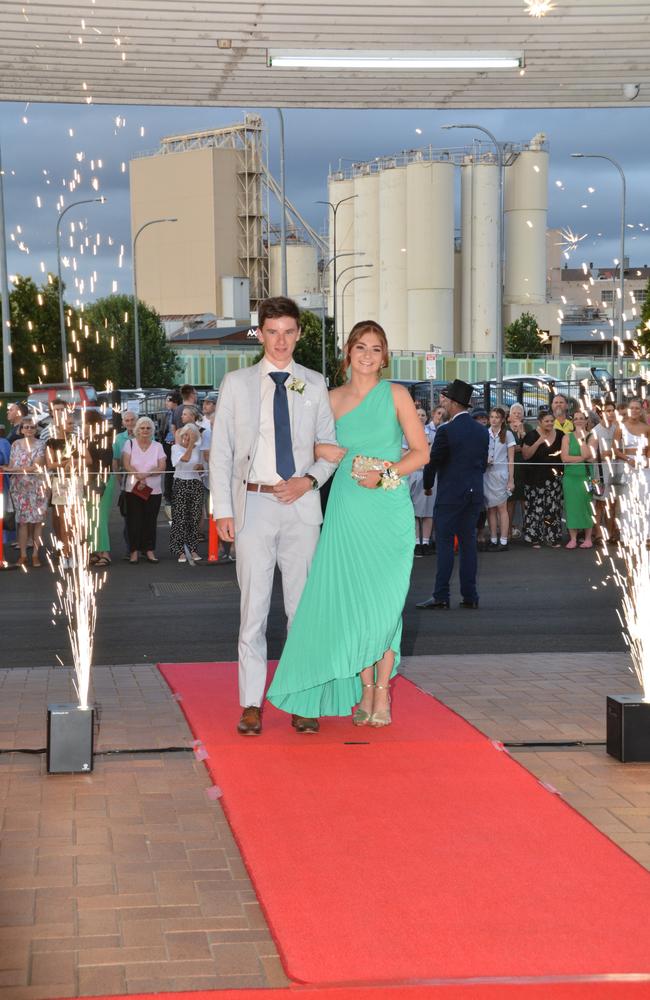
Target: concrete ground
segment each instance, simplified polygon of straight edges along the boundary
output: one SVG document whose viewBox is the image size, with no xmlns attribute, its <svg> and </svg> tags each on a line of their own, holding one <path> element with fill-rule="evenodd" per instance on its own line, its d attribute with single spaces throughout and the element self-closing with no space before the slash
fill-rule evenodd
<svg viewBox="0 0 650 1000">
<path fill-rule="evenodd" d="M 435 556 L 415 559 L 410 592 L 404 612 L 403 655 L 462 652 L 466 654 L 554 651 L 612 652 L 625 650 L 616 613 L 618 595 L 608 576 L 607 562 L 599 567 L 594 550 L 534 550 L 516 542 L 507 553 L 479 553 L 480 612 L 458 610 L 458 583 L 455 579 L 450 613 L 417 611 L 414 603 L 430 596 L 435 574 Z M 159 521 L 157 566 L 141 562 L 135 566 L 123 561 L 122 520 L 116 513 L 112 524 L 113 562 L 99 597 L 94 662 L 102 664 L 145 663 L 236 659 L 239 599 L 235 565 L 229 563 L 180 565 L 168 555 L 169 526 L 162 516 Z M 44 666 L 71 662 L 66 629 L 63 624 L 51 625 L 56 577 L 47 569 L 0 573 L 0 666 Z M 279 657 L 285 633 L 280 582 L 277 578 L 269 623 L 269 658 Z"/>
<path fill-rule="evenodd" d="M 0 574 L 0 817 L 0 999 L 19 1000 L 149 991 L 280 985 L 286 982 L 276 949 L 218 801 L 208 796 L 211 780 L 190 749 L 192 738 L 179 707 L 155 667 L 155 662 L 236 658 L 237 594 L 234 565 L 183 567 L 167 558 L 155 566 L 128 566 L 117 558 L 99 603 L 94 679 L 100 722 L 94 773 L 47 776 L 44 754 L 20 752 L 45 747 L 46 704 L 71 699 L 69 671 L 54 666 L 57 655 L 70 662 L 64 627 L 50 625 L 55 580 L 48 570 Z M 620 764 L 605 753 L 605 696 L 638 690 L 616 619 L 617 594 L 591 552 L 533 551 L 515 545 L 510 552 L 480 556 L 481 608 L 477 611 L 417 612 L 412 605 L 429 592 L 436 558 L 417 559 L 405 615 L 403 673 L 492 738 L 506 744 L 515 758 L 644 866 L 650 869 L 650 764 Z M 284 630 L 280 596 L 276 591 L 270 622 L 270 656 L 279 653 Z M 163 526 L 158 555 L 165 555 Z"/>
</svg>

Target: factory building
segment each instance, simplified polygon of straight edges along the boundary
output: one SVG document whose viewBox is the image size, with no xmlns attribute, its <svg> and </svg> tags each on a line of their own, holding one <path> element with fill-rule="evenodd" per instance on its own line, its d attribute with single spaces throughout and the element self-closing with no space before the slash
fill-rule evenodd
<svg viewBox="0 0 650 1000">
<path fill-rule="evenodd" d="M 223 297 L 224 277 L 247 279 L 251 297 L 247 312 L 269 293 L 268 244 L 265 231 L 267 214 L 264 204 L 264 125 L 260 117 L 248 114 L 243 123 L 225 128 L 164 138 L 157 152 L 130 161 L 131 227 L 134 239 L 141 227 L 153 220 L 176 218 L 177 222 L 152 225 L 142 232 L 136 246 L 138 296 L 162 315 L 207 313 L 226 316 L 229 305 Z"/>
<path fill-rule="evenodd" d="M 336 253 L 339 257 L 337 284 L 338 333 L 342 336 L 359 319 L 374 317 L 389 331 L 391 346 L 397 350 L 428 350 L 432 345 L 444 352 L 493 353 L 496 348 L 498 309 L 497 279 L 498 263 L 499 173 L 495 155 L 487 144 L 479 143 L 461 150 L 435 150 L 430 147 L 380 158 L 329 174 L 329 201 L 340 206 L 337 213 Z M 548 151 L 543 134 L 524 144 L 507 144 L 504 150 L 504 326 L 527 310 L 537 314 L 544 330 L 552 320 L 547 300 L 546 245 Z M 334 230 L 330 231 L 329 256 L 334 256 Z M 460 201 L 457 237 L 455 204 Z M 329 310 L 333 310 L 333 289 L 330 289 Z"/>
</svg>

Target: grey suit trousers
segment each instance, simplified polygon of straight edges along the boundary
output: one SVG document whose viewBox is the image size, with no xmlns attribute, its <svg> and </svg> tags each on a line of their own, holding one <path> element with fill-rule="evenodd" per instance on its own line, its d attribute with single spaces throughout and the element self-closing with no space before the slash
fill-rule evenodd
<svg viewBox="0 0 650 1000">
<path fill-rule="evenodd" d="M 262 706 L 267 676 L 267 651 L 266 630 L 276 564 L 281 571 L 285 613 L 290 627 L 303 590 L 320 533 L 320 526 L 303 522 L 293 504 L 284 505 L 269 494 L 250 493 L 247 498 L 247 511 L 243 527 L 236 535 L 237 557 L 237 576 L 241 592 L 239 646 L 238 645 L 240 706 Z"/>
</svg>

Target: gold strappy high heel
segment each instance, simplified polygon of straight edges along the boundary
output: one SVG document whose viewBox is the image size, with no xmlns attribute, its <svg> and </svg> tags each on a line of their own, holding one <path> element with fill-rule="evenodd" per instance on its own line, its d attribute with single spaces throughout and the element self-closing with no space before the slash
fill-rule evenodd
<svg viewBox="0 0 650 1000">
<path fill-rule="evenodd" d="M 369 724 L 374 727 L 382 727 L 390 725 L 392 721 L 390 709 L 390 694 L 387 695 L 388 700 L 386 709 L 378 711 L 373 711 L 370 717 Z M 389 691 L 389 685 L 385 685 L 375 684 L 375 689 L 385 690 Z"/>
<path fill-rule="evenodd" d="M 368 724 L 371 719 L 371 713 L 361 709 L 360 707 L 357 707 L 353 714 L 352 721 L 355 726 L 363 726 Z M 362 688 L 375 688 L 375 683 L 362 683 Z"/>
</svg>

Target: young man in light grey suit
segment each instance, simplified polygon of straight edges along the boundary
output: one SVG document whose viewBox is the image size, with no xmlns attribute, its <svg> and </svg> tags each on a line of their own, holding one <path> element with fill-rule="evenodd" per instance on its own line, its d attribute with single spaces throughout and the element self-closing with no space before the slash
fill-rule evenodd
<svg viewBox="0 0 650 1000">
<path fill-rule="evenodd" d="M 285 610 L 289 628 L 303 589 L 319 536 L 322 517 L 319 490 L 337 466 L 314 457 L 315 443 L 336 443 L 333 417 L 323 376 L 293 362 L 293 353 L 300 334 L 300 312 L 293 300 L 280 297 L 266 300 L 260 305 L 258 337 L 264 348 L 264 358 L 256 365 L 227 374 L 221 384 L 210 452 L 210 491 L 218 532 L 222 541 L 237 542 L 237 576 L 241 592 L 239 644 L 239 693 L 243 712 L 237 728 L 244 736 L 261 733 L 261 709 L 267 678 L 266 630 L 275 566 L 281 570 Z M 292 717 L 292 723 L 298 732 L 318 732 L 318 720 Z"/>
</svg>

